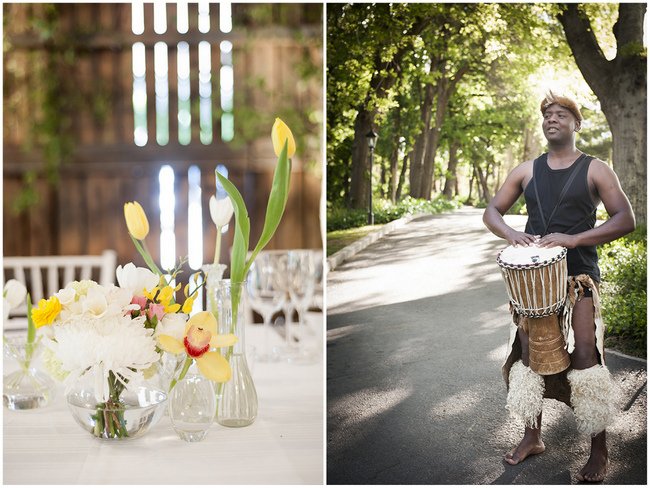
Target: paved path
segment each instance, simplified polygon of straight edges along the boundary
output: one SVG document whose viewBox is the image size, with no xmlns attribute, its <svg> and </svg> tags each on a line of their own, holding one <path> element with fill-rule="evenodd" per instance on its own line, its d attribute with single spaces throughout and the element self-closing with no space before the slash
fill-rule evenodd
<svg viewBox="0 0 650 488">
<path fill-rule="evenodd" d="M 504 243 L 490 234 L 481 223 L 481 210 L 465 209 L 453 213 L 419 218 L 377 241 L 328 274 L 327 291 L 327 391 L 328 413 L 327 483 L 338 484 L 576 484 L 574 476 L 588 457 L 588 440 L 577 435 L 573 414 L 566 405 L 545 399 L 543 436 L 548 451 L 512 468 L 501 462 L 502 455 L 519 441 L 524 426 L 509 418 L 504 407 L 506 392 L 500 371 L 508 335 L 508 317 L 505 289 L 494 257 Z M 608 433 L 611 462 L 606 484 L 646 484 L 646 363 L 609 354 L 608 365 L 624 392 L 620 407 L 625 410 Z M 508 216 L 509 225 L 524 227 L 525 217 Z"/>
</svg>

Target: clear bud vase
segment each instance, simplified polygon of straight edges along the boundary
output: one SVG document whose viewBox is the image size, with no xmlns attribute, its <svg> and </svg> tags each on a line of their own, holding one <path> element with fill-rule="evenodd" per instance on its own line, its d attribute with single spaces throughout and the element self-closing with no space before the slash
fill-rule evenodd
<svg viewBox="0 0 650 488">
<path fill-rule="evenodd" d="M 222 280 L 219 285 L 217 294 L 219 334 L 235 334 L 239 341 L 233 346 L 221 349 L 222 355 L 228 360 L 232 370 L 232 376 L 229 382 L 217 384 L 217 422 L 223 426 L 232 427 L 242 427 L 252 424 L 257 416 L 258 404 L 257 394 L 245 355 L 245 319 L 243 306 L 245 290 L 245 282 L 239 282 L 233 283 L 229 280 Z"/>
<path fill-rule="evenodd" d="M 204 273 L 206 277 L 205 287 L 206 293 L 206 310 L 211 312 L 216 318 L 218 313 L 217 294 L 218 288 L 226 269 L 225 265 L 216 263 L 218 264 L 209 264 L 203 265 L 201 269 Z"/>
<path fill-rule="evenodd" d="M 4 351 L 7 358 L 15 360 L 18 365 L 18 369 L 3 377 L 3 403 L 10 410 L 21 410 L 45 407 L 49 404 L 54 395 L 55 385 L 48 375 L 34 368 L 33 364 L 43 350 L 40 340 L 30 344 L 26 343 L 25 338 L 13 338 L 4 341 Z M 5 371 L 11 369 L 6 367 Z"/>
</svg>

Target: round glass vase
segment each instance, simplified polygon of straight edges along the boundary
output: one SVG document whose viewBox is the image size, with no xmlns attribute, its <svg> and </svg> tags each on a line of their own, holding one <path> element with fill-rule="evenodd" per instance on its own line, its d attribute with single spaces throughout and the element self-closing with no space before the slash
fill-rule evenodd
<svg viewBox="0 0 650 488">
<path fill-rule="evenodd" d="M 166 393 L 146 381 L 138 386 L 132 385 L 125 388 L 118 383 L 113 373 L 109 372 L 108 381 L 110 394 L 107 400 L 103 401 L 96 395 L 94 382 L 87 379 L 80 381 L 67 392 L 66 399 L 68 407 L 75 421 L 85 430 L 98 439 L 116 441 L 136 438 L 141 436 L 157 424 L 164 414 L 167 401 Z"/>
<path fill-rule="evenodd" d="M 257 416 L 258 406 L 258 399 L 254 383 L 247 362 L 245 352 L 245 317 L 244 312 L 245 282 L 231 282 L 231 280 L 221 280 L 217 291 L 218 321 L 219 334 L 235 334 L 238 339 L 237 343 L 231 347 L 221 348 L 221 353 L 230 364 L 232 371 L 232 376 L 229 381 L 217 384 L 217 423 L 227 427 L 243 427 L 252 424 Z"/>
<path fill-rule="evenodd" d="M 205 275 L 206 301 L 207 311 L 210 311 L 216 318 L 218 313 L 217 293 L 220 282 L 226 269 L 225 265 L 217 263 L 218 264 L 207 264 L 202 266 L 201 269 Z"/>
<path fill-rule="evenodd" d="M 216 409 L 216 400 L 213 382 L 200 375 L 189 374 L 184 379 L 179 381 L 170 392 L 169 413 L 173 428 L 182 440 L 189 442 L 195 442 L 203 440 L 214 421 Z"/>
<path fill-rule="evenodd" d="M 43 349 L 40 339 L 29 345 L 23 337 L 9 339 L 4 342 L 4 351 L 7 358 L 15 360 L 19 368 L 3 377 L 3 403 L 10 410 L 24 410 L 44 407 L 48 405 L 54 396 L 55 385 L 49 376 L 35 368 L 34 364 Z"/>
</svg>

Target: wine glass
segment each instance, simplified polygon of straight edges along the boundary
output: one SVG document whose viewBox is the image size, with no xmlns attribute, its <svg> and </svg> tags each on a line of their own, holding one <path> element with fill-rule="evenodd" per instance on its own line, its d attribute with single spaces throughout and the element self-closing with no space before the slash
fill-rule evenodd
<svg viewBox="0 0 650 488">
<path fill-rule="evenodd" d="M 280 360 L 280 352 L 277 346 L 271 346 L 269 334 L 272 316 L 284 307 L 286 292 L 275 286 L 274 277 L 276 273 L 274 256 L 268 253 L 260 253 L 256 258 L 248 274 L 246 285 L 248 294 L 249 306 L 263 317 L 263 346 L 261 352 L 256 352 L 255 358 L 263 363 Z"/>
<path fill-rule="evenodd" d="M 299 320 L 297 327 L 293 325 L 293 331 L 291 335 L 297 339 L 297 343 L 287 356 L 288 361 L 305 364 L 315 362 L 318 358 L 318 334 L 307 325 L 306 315 L 313 298 L 317 280 L 317 267 L 311 250 L 292 250 L 287 253 L 287 266 L 288 288 L 290 299 L 298 313 Z"/>
</svg>

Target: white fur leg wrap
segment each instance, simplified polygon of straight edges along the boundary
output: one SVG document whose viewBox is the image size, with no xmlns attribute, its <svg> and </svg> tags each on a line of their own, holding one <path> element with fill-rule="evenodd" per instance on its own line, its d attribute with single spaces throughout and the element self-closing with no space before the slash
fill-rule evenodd
<svg viewBox="0 0 650 488">
<path fill-rule="evenodd" d="M 526 427 L 533 428 L 538 428 L 537 423 L 537 418 L 542 411 L 542 407 L 544 391 L 544 380 L 542 376 L 534 372 L 520 361 L 513 364 L 510 371 L 509 380 L 509 387 L 506 408 L 510 414 L 520 418 L 524 421 Z"/>
<path fill-rule="evenodd" d="M 571 403 L 573 407 L 578 431 L 584 434 L 594 435 L 601 432 L 612 423 L 617 412 L 616 404 L 618 395 L 618 391 L 607 368 L 601 365 L 596 365 L 590 368 L 582 370 L 571 370 L 566 374 L 571 388 Z"/>
</svg>

